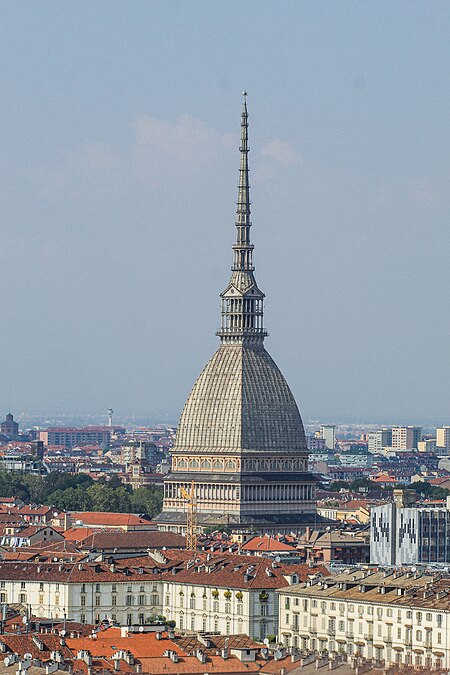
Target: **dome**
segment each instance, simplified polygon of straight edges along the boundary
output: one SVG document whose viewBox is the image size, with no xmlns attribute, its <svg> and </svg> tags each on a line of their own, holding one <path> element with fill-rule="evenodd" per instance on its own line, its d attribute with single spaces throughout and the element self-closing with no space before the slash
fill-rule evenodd
<svg viewBox="0 0 450 675">
<path fill-rule="evenodd" d="M 301 417 L 296 402 L 281 372 L 267 351 L 261 346 L 254 347 L 243 344 L 222 344 L 207 364 L 197 380 L 184 407 L 178 428 L 174 450 L 190 452 L 231 452 L 252 451 L 289 453 L 306 450 L 305 434 Z"/>
</svg>

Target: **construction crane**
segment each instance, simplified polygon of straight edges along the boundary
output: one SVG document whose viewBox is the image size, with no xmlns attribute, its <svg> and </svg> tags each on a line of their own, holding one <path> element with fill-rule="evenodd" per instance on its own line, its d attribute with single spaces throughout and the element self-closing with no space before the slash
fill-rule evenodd
<svg viewBox="0 0 450 675">
<path fill-rule="evenodd" d="M 190 493 L 183 487 L 180 488 L 181 494 L 186 501 L 186 510 L 187 514 L 186 521 L 186 549 L 195 552 L 197 549 L 197 504 L 195 494 L 195 484 L 192 480 Z"/>
</svg>

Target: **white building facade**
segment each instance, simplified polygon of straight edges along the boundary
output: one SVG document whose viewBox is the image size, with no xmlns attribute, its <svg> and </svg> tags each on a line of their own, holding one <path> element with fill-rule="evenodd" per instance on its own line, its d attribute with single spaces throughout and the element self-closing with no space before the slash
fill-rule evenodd
<svg viewBox="0 0 450 675">
<path fill-rule="evenodd" d="M 356 572 L 339 575 L 280 590 L 279 638 L 286 646 L 318 652 L 335 652 L 352 656 L 356 655 L 375 660 L 385 665 L 408 665 L 420 668 L 450 668 L 450 598 L 448 594 L 448 580 L 408 574 Z"/>
</svg>

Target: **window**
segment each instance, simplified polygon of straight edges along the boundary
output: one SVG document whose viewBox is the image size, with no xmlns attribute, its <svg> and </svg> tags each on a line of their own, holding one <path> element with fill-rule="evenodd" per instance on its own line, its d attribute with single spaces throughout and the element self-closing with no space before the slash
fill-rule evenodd
<svg viewBox="0 0 450 675">
<path fill-rule="evenodd" d="M 112 606 L 116 606 L 117 604 L 117 597 L 118 596 L 114 595 L 112 597 Z"/>
<path fill-rule="evenodd" d="M 422 612 L 417 612 L 416 614 L 416 618 L 417 624 L 419 624 L 420 625 L 422 621 Z"/>
<path fill-rule="evenodd" d="M 144 584 L 140 584 L 140 590 L 139 588 L 140 593 L 144 593 Z"/>
<path fill-rule="evenodd" d="M 39 594 L 38 600 L 39 604 L 43 604 L 44 602 L 44 596 L 43 594 Z M 1 601 L 1 597 L 0 595 L 0 599 Z"/>
<path fill-rule="evenodd" d="M 218 632 L 219 630 L 219 622 L 217 617 L 215 617 L 214 620 L 214 632 Z"/>
<path fill-rule="evenodd" d="M 236 611 L 237 609 L 237 615 L 242 615 L 243 613 L 243 605 L 239 603 L 237 606 Z"/>
<path fill-rule="evenodd" d="M 398 627 L 397 630 L 397 639 L 401 639 L 401 634 L 402 632 L 401 627 Z"/>
<path fill-rule="evenodd" d="M 5 582 L 3 579 L 0 583 L 0 588 L 3 588 L 1 589 L 5 588 Z"/>
<path fill-rule="evenodd" d="M 381 607 L 377 607 L 377 618 L 380 619 L 382 618 L 383 614 L 383 609 Z"/>
<path fill-rule="evenodd" d="M 44 583 L 42 582 L 40 582 L 39 586 L 39 590 L 42 591 L 44 591 Z"/>
<path fill-rule="evenodd" d="M 348 607 L 348 611 L 349 613 L 353 613 L 354 611 L 354 605 L 350 604 Z"/>
<path fill-rule="evenodd" d="M 19 596 L 19 602 L 23 604 L 26 604 L 27 600 L 27 598 L 26 594 L 22 593 Z"/>
<path fill-rule="evenodd" d="M 170 595 L 166 595 L 166 605 L 170 605 Z"/>
<path fill-rule="evenodd" d="M 98 582 L 95 586 L 95 592 L 98 593 L 100 592 L 100 585 Z"/>
<path fill-rule="evenodd" d="M 262 616 L 268 616 L 268 606 L 264 604 L 261 604 L 260 608 L 260 612 Z"/>
<path fill-rule="evenodd" d="M 116 593 L 117 591 L 117 586 L 116 584 L 112 584 L 112 593 Z"/>
<path fill-rule="evenodd" d="M 225 611 L 227 614 L 231 613 L 231 604 L 230 602 L 226 602 L 225 605 Z"/>
<path fill-rule="evenodd" d="M 422 632 L 421 630 L 417 630 L 416 633 L 416 641 L 420 642 L 421 640 L 422 642 Z"/>
<path fill-rule="evenodd" d="M 152 594 L 151 599 L 151 604 L 154 605 L 158 605 L 159 603 L 159 596 L 155 594 Z M 144 596 L 143 596 L 144 598 L 146 597 Z"/>
<path fill-rule="evenodd" d="M 95 598 L 95 606 L 100 606 L 101 602 L 100 599 L 100 595 L 96 595 Z"/>
<path fill-rule="evenodd" d="M 145 605 L 145 596 L 144 594 L 140 594 L 138 597 L 138 602 L 139 606 L 141 606 Z"/>
<path fill-rule="evenodd" d="M 80 603 L 82 607 L 86 606 L 86 596 L 84 595 L 83 594 L 80 598 Z"/>
<path fill-rule="evenodd" d="M 406 610 L 406 618 L 408 619 L 412 619 L 412 611 L 408 610 L 407 612 Z"/>
<path fill-rule="evenodd" d="M 218 612 L 219 610 L 219 601 L 215 600 L 214 602 L 213 600 L 213 606 L 212 611 L 214 612 Z"/>
<path fill-rule="evenodd" d="M 191 596 L 190 599 L 190 603 L 189 605 L 190 609 L 195 609 L 196 607 L 196 603 L 195 596 Z"/>
<path fill-rule="evenodd" d="M 439 614 L 436 616 L 437 624 L 440 628 L 442 625 L 442 616 L 443 615 Z"/>
<path fill-rule="evenodd" d="M 387 611 L 387 617 L 391 617 L 393 616 L 393 612 L 392 608 L 388 608 Z"/>
<path fill-rule="evenodd" d="M 144 618 L 144 614 L 142 613 L 141 612 L 138 616 L 138 621 L 140 625 L 143 625 L 145 622 Z"/>
<path fill-rule="evenodd" d="M 231 626 L 230 621 L 231 620 L 227 619 L 226 624 L 226 634 L 229 635 L 231 631 Z"/>
<path fill-rule="evenodd" d="M 207 619 L 205 618 L 203 618 L 202 623 L 202 631 L 205 632 L 207 631 Z"/>
<path fill-rule="evenodd" d="M 194 631 L 195 629 L 195 615 L 191 615 L 191 623 L 190 627 L 191 631 Z"/>
<path fill-rule="evenodd" d="M 311 602 L 313 608 L 317 608 L 317 600 L 312 600 L 312 604 Z"/>
<path fill-rule="evenodd" d="M 443 633 L 439 632 L 437 634 L 437 644 L 442 644 L 442 634 Z"/>
<path fill-rule="evenodd" d="M 21 582 L 21 589 L 25 589 L 26 587 L 25 582 Z"/>
<path fill-rule="evenodd" d="M 127 614 L 127 625 L 132 625 L 132 614 L 128 613 L 130 614 Z"/>
<path fill-rule="evenodd" d="M 344 631 L 345 629 L 345 622 L 341 620 L 341 621 L 338 622 L 338 627 L 339 631 Z"/>
<path fill-rule="evenodd" d="M 206 610 L 207 608 L 207 599 L 205 598 L 203 598 L 202 602 L 202 606 L 203 610 Z"/>
<path fill-rule="evenodd" d="M 126 598 L 126 605 L 131 606 L 133 603 L 133 599 L 132 595 L 127 595 Z"/>
<path fill-rule="evenodd" d="M 56 591 L 59 591 L 60 587 L 60 584 L 58 583 L 56 583 Z"/>
<path fill-rule="evenodd" d="M 86 589 L 85 584 L 82 584 L 81 587 L 81 593 L 85 593 L 86 591 Z"/>
<path fill-rule="evenodd" d="M 179 620 L 180 630 L 183 630 L 184 628 L 184 617 L 185 616 L 181 615 Z"/>
<path fill-rule="evenodd" d="M 81 614 L 80 616 L 80 620 L 82 624 L 86 623 L 86 616 L 85 614 Z"/>
<path fill-rule="evenodd" d="M 55 604 L 59 606 L 60 598 L 59 594 L 56 594 L 55 597 Z"/>
<path fill-rule="evenodd" d="M 115 622 L 117 621 L 117 616 L 116 614 L 112 614 L 111 617 L 112 621 Z"/>
</svg>

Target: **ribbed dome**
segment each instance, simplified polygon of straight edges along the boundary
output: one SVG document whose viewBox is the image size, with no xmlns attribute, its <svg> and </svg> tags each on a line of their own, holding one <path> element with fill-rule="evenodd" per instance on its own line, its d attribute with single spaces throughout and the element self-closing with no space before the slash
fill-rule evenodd
<svg viewBox="0 0 450 675">
<path fill-rule="evenodd" d="M 174 450 L 213 452 L 250 450 L 291 453 L 297 451 L 306 451 L 305 434 L 300 414 L 294 398 L 281 372 L 266 350 L 261 346 L 253 347 L 245 345 L 231 344 L 221 346 L 207 364 L 195 384 L 183 410 L 178 428 Z"/>
</svg>

